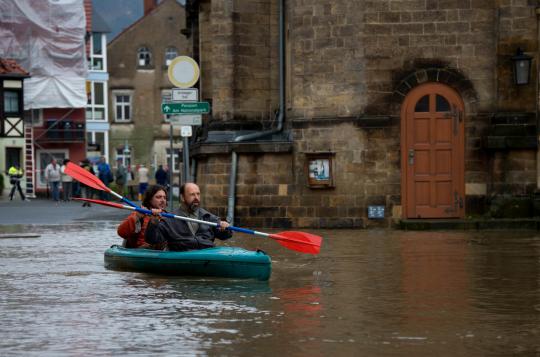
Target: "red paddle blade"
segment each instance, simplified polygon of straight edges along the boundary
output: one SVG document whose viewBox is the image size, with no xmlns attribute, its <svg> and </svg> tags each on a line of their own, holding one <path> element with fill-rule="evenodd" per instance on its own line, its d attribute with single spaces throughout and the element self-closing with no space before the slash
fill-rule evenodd
<svg viewBox="0 0 540 357">
<path fill-rule="evenodd" d="M 110 190 L 101 180 L 91 173 L 85 169 L 71 162 L 68 162 L 65 169 L 65 173 L 80 182 L 95 189 L 109 192 Z"/>
<path fill-rule="evenodd" d="M 100 204 L 101 205 L 113 207 L 118 208 L 125 209 L 125 206 L 121 204 L 107 201 L 98 200 L 94 199 L 80 198 L 72 198 L 73 200 L 84 201 L 92 203 Z"/>
<path fill-rule="evenodd" d="M 314 254 L 319 254 L 322 241 L 322 237 L 308 233 L 296 231 L 287 231 L 274 234 L 270 234 L 269 237 L 278 241 L 278 243 L 287 248 L 293 250 L 303 253 Z"/>
</svg>

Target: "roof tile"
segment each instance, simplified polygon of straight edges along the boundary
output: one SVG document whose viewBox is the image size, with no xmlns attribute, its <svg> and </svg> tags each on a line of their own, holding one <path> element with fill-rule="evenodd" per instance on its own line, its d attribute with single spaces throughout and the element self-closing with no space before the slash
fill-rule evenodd
<svg viewBox="0 0 540 357">
<path fill-rule="evenodd" d="M 0 56 L 0 75 L 10 74 L 27 76 L 30 74 L 26 70 L 13 59 L 1 58 Z"/>
</svg>

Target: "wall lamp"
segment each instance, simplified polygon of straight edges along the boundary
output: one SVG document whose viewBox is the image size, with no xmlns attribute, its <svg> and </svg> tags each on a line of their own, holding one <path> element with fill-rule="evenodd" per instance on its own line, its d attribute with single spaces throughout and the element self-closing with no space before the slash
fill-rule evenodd
<svg viewBox="0 0 540 357">
<path fill-rule="evenodd" d="M 511 57 L 514 79 L 514 83 L 517 85 L 526 85 L 529 83 L 532 57 L 525 54 L 521 48 L 518 48 L 515 55 Z"/>
</svg>

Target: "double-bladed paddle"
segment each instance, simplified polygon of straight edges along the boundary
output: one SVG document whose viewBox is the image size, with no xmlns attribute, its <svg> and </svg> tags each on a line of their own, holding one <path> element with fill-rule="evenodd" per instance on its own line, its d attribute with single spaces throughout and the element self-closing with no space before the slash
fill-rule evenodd
<svg viewBox="0 0 540 357">
<path fill-rule="evenodd" d="M 108 192 L 126 203 L 133 207 L 138 207 L 137 205 L 126 198 L 122 196 L 115 192 L 104 184 L 101 180 L 90 172 L 83 168 L 77 165 L 72 162 L 68 162 L 65 169 L 65 173 L 80 182 L 95 189 Z"/>
<path fill-rule="evenodd" d="M 312 254 L 319 254 L 322 241 L 322 237 L 308 233 L 296 231 L 286 231 L 274 234 L 261 232 L 233 226 L 229 226 L 228 229 L 239 232 L 267 237 L 275 240 L 281 245 L 287 248 L 298 252 Z M 79 200 L 117 208 L 136 211 L 148 215 L 152 215 L 152 211 L 147 209 L 125 205 L 118 203 L 111 202 L 93 199 L 79 198 L 72 198 L 75 200 Z M 159 215 L 166 217 L 218 227 L 218 223 L 210 222 L 182 216 L 175 215 L 169 213 L 163 212 Z"/>
</svg>

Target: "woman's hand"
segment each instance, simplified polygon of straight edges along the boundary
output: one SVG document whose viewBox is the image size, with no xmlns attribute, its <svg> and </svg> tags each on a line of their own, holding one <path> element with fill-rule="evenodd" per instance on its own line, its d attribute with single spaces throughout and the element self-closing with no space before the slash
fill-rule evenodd
<svg viewBox="0 0 540 357">
<path fill-rule="evenodd" d="M 160 212 L 161 213 L 164 211 L 161 209 L 157 209 L 153 208 L 152 210 L 151 208 L 152 214 L 152 215 L 156 216 L 160 216 Z"/>
</svg>

